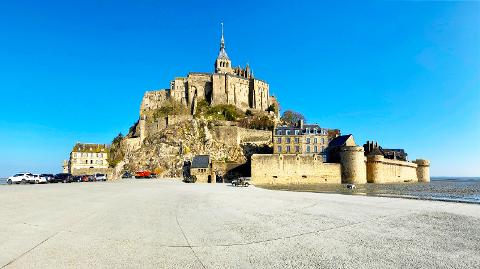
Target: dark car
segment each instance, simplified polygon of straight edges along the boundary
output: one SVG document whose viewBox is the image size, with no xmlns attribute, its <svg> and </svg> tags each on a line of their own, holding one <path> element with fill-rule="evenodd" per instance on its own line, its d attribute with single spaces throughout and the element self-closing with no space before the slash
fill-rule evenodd
<svg viewBox="0 0 480 269">
<path fill-rule="evenodd" d="M 122 176 L 122 178 L 133 178 L 134 177 L 133 174 L 132 174 L 129 172 L 125 172 Z"/>
<path fill-rule="evenodd" d="M 60 174 L 56 174 L 50 181 L 50 182 L 55 183 L 61 182 L 65 183 L 69 183 L 74 181 L 73 176 L 71 174 L 67 173 L 58 173 Z"/>
<path fill-rule="evenodd" d="M 76 175 L 78 176 L 73 176 L 72 179 L 73 182 L 81 182 L 82 181 L 82 177 L 84 176 L 80 175 Z"/>
</svg>

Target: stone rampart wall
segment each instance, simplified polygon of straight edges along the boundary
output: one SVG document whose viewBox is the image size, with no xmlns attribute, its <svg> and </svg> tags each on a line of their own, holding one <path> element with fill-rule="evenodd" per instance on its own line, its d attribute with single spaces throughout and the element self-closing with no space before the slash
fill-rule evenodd
<svg viewBox="0 0 480 269">
<path fill-rule="evenodd" d="M 318 156 L 308 155 L 266 154 L 255 154 L 252 156 L 251 167 L 251 180 L 253 184 L 298 184 L 321 183 L 330 183 L 341 184 L 341 169 L 340 164 L 330 163 L 323 163 L 322 158 Z"/>
<path fill-rule="evenodd" d="M 272 140 L 272 131 L 259 130 L 242 128 L 238 127 L 239 134 L 240 138 L 240 143 L 261 143 L 270 144 Z"/>
<path fill-rule="evenodd" d="M 145 110 L 157 109 L 161 107 L 167 100 L 168 98 L 168 94 L 167 90 L 159 90 L 157 91 L 149 91 L 145 92 L 144 97 L 143 97 L 140 109 L 140 115 L 142 115 Z"/>
<path fill-rule="evenodd" d="M 250 129 L 243 128 L 235 126 L 215 126 L 213 128 L 212 135 L 215 140 L 224 142 L 225 144 L 238 145 L 245 143 L 254 143 L 269 144 L 271 141 L 271 131 L 267 131 Z"/>
<path fill-rule="evenodd" d="M 367 156 L 367 181 L 370 183 L 393 183 L 414 182 L 418 182 L 417 173 L 417 164 L 410 162 L 394 160 L 386 159 L 383 156 L 375 155 L 373 156 Z"/>
</svg>

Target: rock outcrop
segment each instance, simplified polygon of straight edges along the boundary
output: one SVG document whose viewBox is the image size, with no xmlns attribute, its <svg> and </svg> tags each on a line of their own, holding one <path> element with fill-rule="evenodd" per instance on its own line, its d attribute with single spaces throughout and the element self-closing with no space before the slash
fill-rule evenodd
<svg viewBox="0 0 480 269">
<path fill-rule="evenodd" d="M 122 141 L 122 149 L 125 157 L 115 168 L 116 177 L 120 176 L 123 171 L 133 172 L 147 169 L 165 177 L 181 177 L 184 160 L 191 160 L 193 156 L 200 154 L 209 154 L 212 161 L 219 161 L 243 163 L 247 162 L 252 154 L 259 153 L 271 153 L 271 131 L 255 130 L 242 128 L 235 126 L 230 126 L 224 122 L 213 122 L 202 119 L 190 119 L 169 126 L 157 132 L 150 134 L 141 141 L 130 134 Z"/>
</svg>

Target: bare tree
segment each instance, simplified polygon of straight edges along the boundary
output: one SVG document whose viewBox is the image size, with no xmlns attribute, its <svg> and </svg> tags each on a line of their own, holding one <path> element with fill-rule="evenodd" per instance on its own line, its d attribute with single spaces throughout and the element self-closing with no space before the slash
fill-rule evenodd
<svg viewBox="0 0 480 269">
<path fill-rule="evenodd" d="M 289 125 L 293 125 L 297 124 L 300 120 L 306 121 L 305 117 L 301 114 L 301 113 L 290 110 L 288 110 L 284 112 L 281 118 L 281 119 L 284 123 Z"/>
</svg>

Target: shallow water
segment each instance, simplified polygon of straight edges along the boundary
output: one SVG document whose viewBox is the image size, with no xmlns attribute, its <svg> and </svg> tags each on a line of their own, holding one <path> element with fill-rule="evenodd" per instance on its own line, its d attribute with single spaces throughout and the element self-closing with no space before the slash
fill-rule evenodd
<svg viewBox="0 0 480 269">
<path fill-rule="evenodd" d="M 306 184 L 284 185 L 263 185 L 258 187 L 275 190 L 312 192 L 331 193 L 337 193 L 351 195 L 363 195 L 372 196 L 395 197 L 415 199 L 434 200 L 459 202 L 476 203 L 480 204 L 480 178 L 476 177 L 465 178 L 443 177 L 432 177 L 430 183 L 411 183 L 389 184 L 372 184 L 356 185 L 356 189 L 352 190 L 346 188 L 345 185 L 327 184 Z"/>
</svg>

